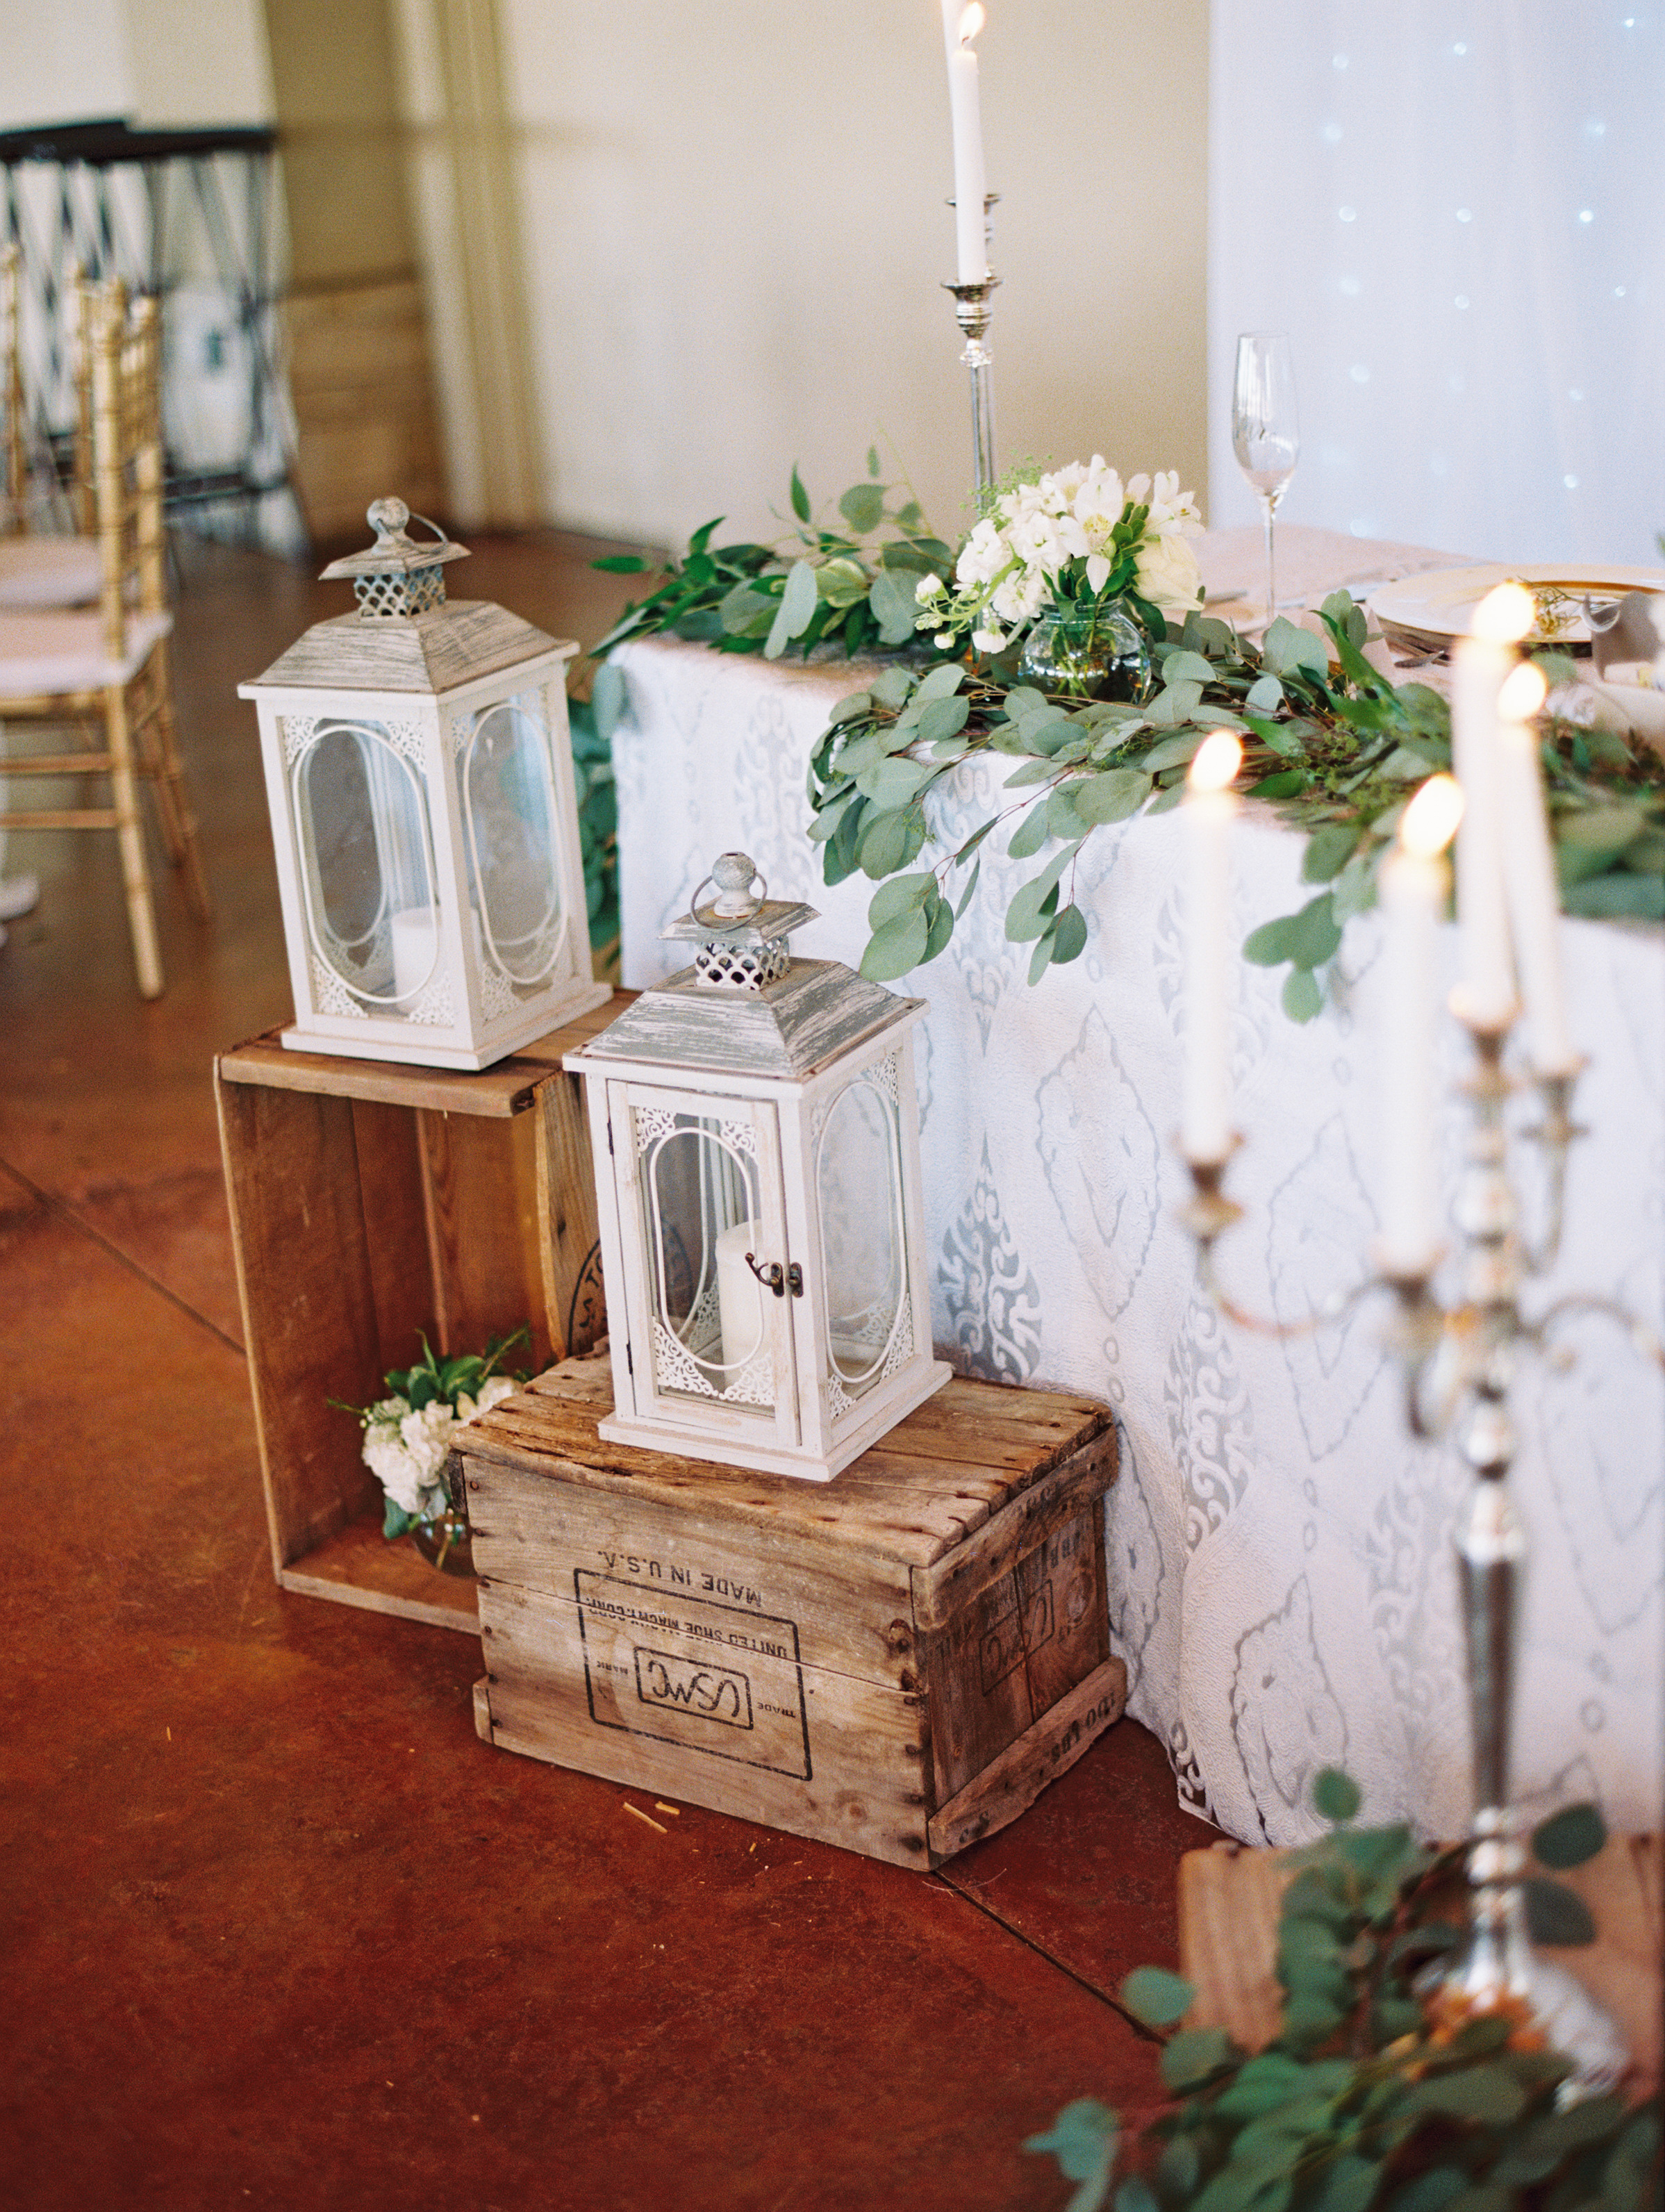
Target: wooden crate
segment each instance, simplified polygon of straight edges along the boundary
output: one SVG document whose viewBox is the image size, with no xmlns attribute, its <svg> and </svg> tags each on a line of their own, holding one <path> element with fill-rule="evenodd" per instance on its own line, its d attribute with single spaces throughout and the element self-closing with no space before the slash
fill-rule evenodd
<svg viewBox="0 0 1665 2212">
<path fill-rule="evenodd" d="M 475 1632 L 477 1614 L 472 1582 L 437 1573 L 407 1544 L 383 1540 L 381 1490 L 361 1459 L 362 1431 L 328 1400 L 365 1405 L 384 1395 L 383 1375 L 420 1358 L 419 1330 L 441 1354 L 482 1348 L 489 1334 L 532 1323 L 531 1365 L 587 1348 L 605 1330 L 589 1138 L 577 1079 L 562 1073 L 559 1060 L 617 1014 L 622 995 L 480 1073 L 417 1068 L 284 1049 L 276 1031 L 220 1056 L 215 1072 L 222 1151 L 275 1571 L 283 1587 Z"/>
<path fill-rule="evenodd" d="M 1109 1654 L 1102 1499 L 1115 1473 L 1115 1435 L 1103 1408 L 1080 1399 L 955 1379 L 826 1486 L 599 1442 L 596 1420 L 611 1407 L 610 1370 L 597 1360 L 579 1374 L 550 1374 L 469 1428 L 462 1449 L 488 1674 L 475 1691 L 478 1732 L 495 1745 L 840 1844 L 902 1865 L 931 1868 L 1016 1817 L 1122 1712 L 1126 1668 Z"/>
</svg>

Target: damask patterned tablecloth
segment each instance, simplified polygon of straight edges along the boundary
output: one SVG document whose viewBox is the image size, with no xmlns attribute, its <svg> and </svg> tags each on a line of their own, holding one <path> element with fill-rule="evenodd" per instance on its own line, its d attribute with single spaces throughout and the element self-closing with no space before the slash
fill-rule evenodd
<svg viewBox="0 0 1665 2212">
<path fill-rule="evenodd" d="M 937 1345 L 963 1372 L 1097 1393 L 1116 1409 L 1124 1469 L 1109 1504 L 1114 1633 L 1131 1674 L 1130 1710 L 1168 1744 L 1182 1798 L 1244 1840 L 1288 1844 L 1311 1834 L 1310 1778 L 1336 1763 L 1362 1783 L 1367 1818 L 1409 1817 L 1425 1833 L 1457 1833 L 1468 1817 L 1468 1722 L 1450 1538 L 1467 1480 L 1452 1451 L 1408 1438 L 1376 1297 L 1341 1326 L 1285 1346 L 1231 1328 L 1196 1288 L 1192 1245 L 1174 1218 L 1189 1182 L 1175 1152 L 1184 1028 L 1179 815 L 1102 830 L 1083 851 L 1076 886 L 1091 934 L 1082 958 L 1027 987 L 1028 950 L 1004 938 L 1006 900 L 1032 868 L 986 846 L 979 889 L 946 953 L 903 985 L 931 1001 L 921 1047 L 922 1139 Z M 1514 1395 L 1522 1447 L 1514 1487 L 1534 1547 L 1516 1706 L 1517 1793 L 1532 1803 L 1592 1795 L 1619 1828 L 1658 1823 L 1665 1575 L 1665 1387 L 1610 1325 L 1578 1324 L 1570 1374 L 1527 1364 Z M 779 896 L 821 908 L 799 949 L 856 963 L 866 939 L 867 880 L 823 886 L 804 789 L 805 762 L 833 702 L 860 682 L 847 663 L 789 667 L 655 641 L 619 651 L 629 703 L 617 738 L 625 982 L 642 987 L 682 963 L 659 939 L 724 848 L 749 850 Z M 1378 917 L 1349 926 L 1340 1005 L 1297 1027 L 1278 1004 L 1281 974 L 1237 964 L 1232 1017 L 1237 1121 L 1246 1139 L 1228 1185 L 1248 1214 L 1219 1248 L 1223 1274 L 1244 1302 L 1290 1321 L 1355 1279 L 1375 1227 L 1381 1086 Z M 1564 935 L 1577 1043 L 1588 1053 L 1563 1260 L 1534 1304 L 1573 1287 L 1617 1295 L 1660 1329 L 1665 1224 L 1665 936 L 1656 927 L 1568 921 Z M 1233 902 L 1238 934 L 1304 902 L 1299 838 L 1251 808 L 1236 840 Z M 1442 564 L 1452 556 L 1290 530 L 1280 548 L 1285 588 L 1304 592 Z M 1003 762 L 963 765 L 937 815 L 945 836 L 961 837 L 995 805 Z M 1210 590 L 1261 590 L 1258 533 L 1231 531 L 1202 541 Z M 1457 1164 L 1461 1119 L 1453 1107 L 1443 1128 L 1449 1174 Z"/>
</svg>

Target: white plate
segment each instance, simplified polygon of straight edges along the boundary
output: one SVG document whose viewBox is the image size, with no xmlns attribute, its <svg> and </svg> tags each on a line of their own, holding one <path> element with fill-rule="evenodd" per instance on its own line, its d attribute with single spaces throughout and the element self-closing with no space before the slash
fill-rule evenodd
<svg viewBox="0 0 1665 2212">
<path fill-rule="evenodd" d="M 1665 571 L 1652 568 L 1534 564 L 1515 567 L 1495 563 L 1421 573 L 1376 587 L 1365 602 L 1377 623 L 1431 638 L 1454 638 L 1468 632 L 1477 604 L 1500 582 L 1516 580 L 1531 588 L 1557 587 L 1576 599 L 1587 595 L 1612 599 L 1633 591 L 1665 592 Z M 1556 632 L 1554 643 L 1589 643 L 1589 631 L 1580 608 L 1568 628 Z M 1528 642 L 1547 642 L 1535 635 Z"/>
</svg>

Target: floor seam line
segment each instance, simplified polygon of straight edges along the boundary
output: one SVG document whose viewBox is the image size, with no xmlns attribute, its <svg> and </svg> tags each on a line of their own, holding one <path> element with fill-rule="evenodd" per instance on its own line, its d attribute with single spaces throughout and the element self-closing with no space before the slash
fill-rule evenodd
<svg viewBox="0 0 1665 2212">
<path fill-rule="evenodd" d="M 76 1212 L 69 1201 L 45 1189 L 11 1162 L 0 1159 L 0 1167 L 45 1208 L 100 1249 L 140 1281 L 246 1360 L 246 1347 L 150 1273 Z"/>
<path fill-rule="evenodd" d="M 952 1881 L 941 1869 L 937 1869 L 937 1879 L 950 1891 L 1013 1937 L 1018 1942 L 1054 1967 L 1126 2022 L 1144 2041 L 1160 2042 L 1144 2024 L 1134 2018 L 1115 1998 L 992 1909 L 989 1905 Z"/>
</svg>

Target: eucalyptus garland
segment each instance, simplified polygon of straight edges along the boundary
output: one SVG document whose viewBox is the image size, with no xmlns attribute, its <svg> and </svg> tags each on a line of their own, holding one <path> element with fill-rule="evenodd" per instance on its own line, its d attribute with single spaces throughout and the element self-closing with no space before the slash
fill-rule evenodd
<svg viewBox="0 0 1665 2212">
<path fill-rule="evenodd" d="M 874 981 L 894 981 L 944 951 L 975 888 L 983 841 L 1004 827 L 1011 858 L 1048 856 L 1010 899 L 1006 937 L 1032 946 L 1029 981 L 1079 957 L 1087 944 L 1086 920 L 1073 896 L 1074 862 L 1099 828 L 1177 805 L 1190 759 L 1212 729 L 1231 728 L 1245 744 L 1243 788 L 1306 835 L 1302 874 L 1315 893 L 1297 912 L 1261 924 L 1243 943 L 1247 960 L 1287 969 L 1282 1004 L 1297 1022 L 1319 1012 L 1347 921 L 1375 904 L 1376 866 L 1416 787 L 1451 763 L 1449 704 L 1428 684 L 1395 684 L 1365 659 L 1366 611 L 1340 591 L 1321 610 L 1328 640 L 1279 617 L 1258 648 L 1226 623 L 1198 611 L 1152 647 L 1153 695 L 1141 702 L 1061 701 L 989 667 L 946 661 L 925 670 L 899 660 L 836 705 L 811 757 L 807 790 L 829 885 L 860 871 L 876 882 L 862 971 Z M 1565 911 L 1577 915 L 1644 920 L 1665 918 L 1665 763 L 1641 739 L 1550 720 L 1542 739 L 1547 790 Z M 914 866 L 932 839 L 926 805 L 933 785 L 982 753 L 1011 756 L 1007 803 L 924 869 Z M 1571 660 L 1550 653 L 1539 656 L 1551 684 L 1571 680 Z"/>
<path fill-rule="evenodd" d="M 1165 2037 L 1160 2071 L 1173 2103 L 1132 2148 L 1135 2167 L 1114 2188 L 1114 2212 L 1496 2212 L 1518 2205 L 1542 2212 L 1634 2212 L 1661 2203 L 1659 2117 L 1612 2094 L 1574 2102 L 1565 2093 L 1571 2062 L 1549 2048 L 1517 2001 L 1483 2012 L 1438 1984 L 1437 1962 L 1460 1939 L 1447 1918 L 1460 1853 L 1419 1848 L 1406 1826 L 1355 1827 L 1359 1793 L 1345 1773 L 1321 1773 L 1313 1796 L 1332 1832 L 1301 1854 L 1281 1905 L 1275 1968 L 1283 1995 L 1279 2033 L 1261 2052 L 1248 2054 L 1220 2027 L 1182 2025 L 1197 1995 L 1192 1984 L 1163 1968 L 1139 1968 L 1122 1984 L 1121 2003 L 1137 2021 Z M 1123 2144 L 1116 2114 L 1095 2099 L 1080 2099 L 1025 2148 L 1053 2154 L 1076 2187 L 1068 2212 L 1096 2212 L 1108 2202 Z M 1567 1887 L 1540 1877 L 1528 1886 L 1528 1917 L 1538 1942 L 1583 1944 L 1596 1934 L 1583 1901 Z M 1533 1845 L 1541 1865 L 1567 1869 L 1595 1855 L 1606 1838 L 1599 1814 L 1586 1804 L 1567 1808 L 1536 1829 Z"/>
</svg>

